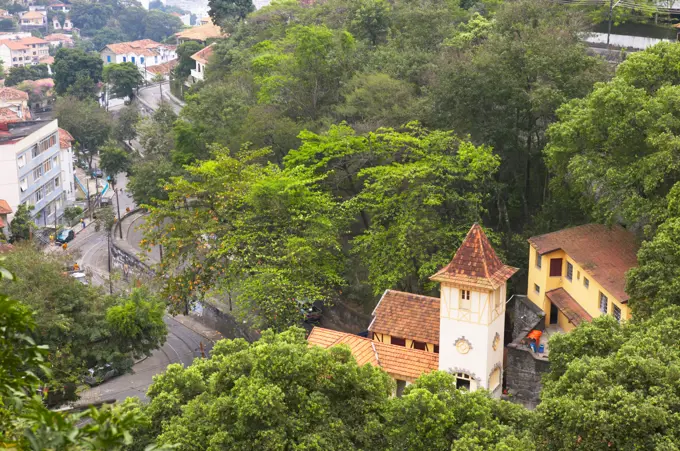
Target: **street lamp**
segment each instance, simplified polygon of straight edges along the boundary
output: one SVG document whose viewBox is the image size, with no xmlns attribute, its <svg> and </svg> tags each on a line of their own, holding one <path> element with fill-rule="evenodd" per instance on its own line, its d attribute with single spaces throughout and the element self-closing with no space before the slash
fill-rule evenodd
<svg viewBox="0 0 680 451">
<path fill-rule="evenodd" d="M 610 0 L 610 4 L 608 16 L 608 26 L 607 43 L 608 49 L 610 45 L 610 39 L 612 22 L 613 10 L 616 6 L 620 4 L 622 0 L 618 0 L 615 4 L 614 0 Z"/>
</svg>

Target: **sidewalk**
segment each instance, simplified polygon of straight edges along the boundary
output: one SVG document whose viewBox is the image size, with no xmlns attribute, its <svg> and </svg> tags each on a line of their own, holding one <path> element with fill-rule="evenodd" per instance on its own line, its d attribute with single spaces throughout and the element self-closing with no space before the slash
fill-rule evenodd
<svg viewBox="0 0 680 451">
<path fill-rule="evenodd" d="M 184 326 L 214 343 L 219 340 L 223 339 L 224 337 L 221 333 L 203 324 L 190 312 L 189 316 L 179 315 L 175 316 L 171 316 L 171 319 L 178 322 Z"/>
</svg>

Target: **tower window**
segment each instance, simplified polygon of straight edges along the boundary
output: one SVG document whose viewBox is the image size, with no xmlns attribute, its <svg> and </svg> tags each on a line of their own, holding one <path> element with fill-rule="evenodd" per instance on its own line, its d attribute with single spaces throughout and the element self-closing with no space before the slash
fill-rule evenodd
<svg viewBox="0 0 680 451">
<path fill-rule="evenodd" d="M 541 269 L 542 265 L 542 257 L 538 252 L 538 250 L 535 251 L 536 263 L 536 267 L 539 269 Z"/>
<path fill-rule="evenodd" d="M 471 297 L 470 290 L 460 290 L 460 299 L 459 308 L 462 310 L 470 310 L 471 308 Z"/>
<path fill-rule="evenodd" d="M 600 311 L 604 314 L 606 314 L 608 309 L 608 300 L 607 296 L 600 292 L 599 301 L 599 307 Z"/>
<path fill-rule="evenodd" d="M 613 304 L 613 306 L 612 313 L 615 319 L 619 322 L 621 321 L 621 309 L 617 306 Z"/>
<path fill-rule="evenodd" d="M 414 349 L 423 350 L 427 350 L 427 346 L 426 343 L 417 341 L 414 340 L 412 346 Z"/>
<path fill-rule="evenodd" d="M 566 277 L 569 281 L 572 281 L 573 277 L 573 266 L 571 263 L 567 262 L 567 266 Z"/>
<path fill-rule="evenodd" d="M 501 372 L 500 368 L 495 368 L 492 372 L 489 378 L 489 390 L 492 391 L 496 389 L 500 384 L 501 380 Z"/>
<path fill-rule="evenodd" d="M 459 389 L 464 389 L 468 391 L 470 391 L 472 378 L 471 376 L 465 373 L 455 373 L 456 381 L 456 388 Z"/>
</svg>

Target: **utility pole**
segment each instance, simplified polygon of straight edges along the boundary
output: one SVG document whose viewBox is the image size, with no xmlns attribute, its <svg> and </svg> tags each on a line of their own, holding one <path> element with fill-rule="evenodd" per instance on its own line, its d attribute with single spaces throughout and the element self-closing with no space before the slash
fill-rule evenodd
<svg viewBox="0 0 680 451">
<path fill-rule="evenodd" d="M 114 189 L 116 196 L 117 213 L 118 217 L 118 227 L 120 235 L 120 236 L 121 241 L 123 237 L 122 234 L 122 228 L 120 212 L 119 198 L 118 191 L 115 187 Z"/>
<path fill-rule="evenodd" d="M 111 273 L 111 250 L 110 239 L 111 233 L 110 229 L 108 230 L 107 231 L 107 238 L 108 260 L 108 265 L 109 281 L 109 285 L 110 293 L 111 295 L 113 291 Z"/>
<path fill-rule="evenodd" d="M 610 45 L 610 39 L 611 31 L 613 16 L 613 10 L 621 1 L 622 0 L 618 0 L 615 4 L 614 0 L 610 0 L 610 4 L 608 16 L 608 24 L 607 45 L 608 49 Z"/>
</svg>

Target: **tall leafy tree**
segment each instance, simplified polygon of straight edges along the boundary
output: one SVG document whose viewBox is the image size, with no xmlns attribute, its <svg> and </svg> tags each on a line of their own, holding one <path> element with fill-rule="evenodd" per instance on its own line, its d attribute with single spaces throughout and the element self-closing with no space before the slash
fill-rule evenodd
<svg viewBox="0 0 680 451">
<path fill-rule="evenodd" d="M 137 136 L 137 127 L 141 119 L 137 105 L 127 105 L 121 109 L 116 119 L 113 131 L 114 138 L 122 141 L 129 142 Z"/>
<path fill-rule="evenodd" d="M 195 61 L 190 57 L 194 54 L 199 51 L 204 47 L 201 43 L 194 41 L 187 41 L 177 46 L 177 51 L 178 61 L 177 65 L 174 69 L 175 76 L 180 79 L 185 79 L 189 76 L 192 69 L 195 69 Z"/>
<path fill-rule="evenodd" d="M 12 86 L 17 85 L 26 80 L 36 80 L 50 78 L 47 65 L 43 64 L 32 66 L 21 66 L 11 67 L 5 81 L 5 86 Z"/>
<path fill-rule="evenodd" d="M 103 28 L 112 15 L 114 10 L 111 5 L 103 3 L 93 3 L 82 1 L 76 1 L 72 6 L 69 14 L 74 26 L 80 29 L 87 34 Z"/>
<path fill-rule="evenodd" d="M 656 226 L 667 217 L 668 193 L 680 179 L 679 167 L 675 163 L 678 153 L 674 145 L 680 133 L 680 116 L 675 105 L 680 93 L 676 85 L 680 80 L 677 64 L 680 60 L 680 51 L 675 44 L 663 43 L 630 57 L 620 65 L 614 80 L 599 85 L 585 98 L 572 100 L 561 107 L 558 112 L 559 121 L 549 129 L 550 143 L 546 150 L 546 159 L 554 175 L 553 188 L 558 192 L 565 186 L 570 187 L 581 200 L 581 206 L 589 214 L 601 221 L 622 223 L 638 231 L 652 234 Z"/>
<path fill-rule="evenodd" d="M 144 37 L 150 39 L 160 42 L 171 36 L 182 28 L 183 25 L 181 19 L 173 15 L 157 10 L 152 10 L 147 13 L 144 22 Z"/>
<path fill-rule="evenodd" d="M 120 173 L 125 173 L 129 172 L 131 164 L 131 159 L 129 153 L 114 142 L 109 142 L 100 149 L 100 161 L 99 165 L 105 173 L 111 177 L 115 185 L 115 177 Z"/>
<path fill-rule="evenodd" d="M 498 192 L 494 204 L 494 217 L 498 218 L 497 228 L 501 230 L 516 230 L 521 228 L 545 200 L 547 172 L 541 158 L 547 140 L 545 134 L 547 128 L 555 119 L 555 111 L 565 100 L 586 95 L 595 82 L 604 78 L 604 65 L 600 59 L 588 55 L 581 41 L 583 22 L 578 15 L 556 4 L 543 0 L 533 1 L 505 2 L 496 15 L 493 29 L 486 39 L 463 50 L 453 44 L 439 62 L 437 81 L 433 91 L 436 122 L 442 127 L 452 127 L 462 133 L 470 133 L 474 140 L 490 144 L 503 160 L 498 176 L 505 189 Z"/>
<path fill-rule="evenodd" d="M 213 22 L 217 24 L 221 24 L 226 20 L 243 20 L 247 15 L 255 10 L 255 7 L 252 0 L 209 0 L 208 4 L 209 8 L 208 12 Z"/>
<path fill-rule="evenodd" d="M 102 80 L 103 66 L 103 62 L 98 53 L 87 53 L 82 50 L 75 48 L 72 49 L 62 48 L 57 51 L 55 57 L 55 61 L 52 68 L 54 73 L 55 87 L 58 94 L 63 95 L 71 86 L 75 84 L 79 76 L 88 78 L 92 82 L 96 84 Z"/>
<path fill-rule="evenodd" d="M 131 62 L 125 62 L 123 63 L 116 63 L 107 65 L 104 69 L 103 76 L 105 81 L 110 85 L 110 89 L 112 96 L 133 99 L 136 91 L 144 81 L 141 73 L 137 66 Z"/>
<path fill-rule="evenodd" d="M 680 361 L 680 309 L 676 306 L 659 311 L 648 321 L 619 326 L 612 317 L 604 316 L 593 320 L 593 324 L 584 324 L 567 334 L 553 335 L 550 344 L 550 360 L 557 359 L 560 363 L 555 374 L 545 380 L 536 419 L 537 442 L 548 450 L 585 449 L 596 450 L 619 449 L 672 449 L 679 440 L 675 416 L 680 402 L 677 392 L 677 368 Z"/>
<path fill-rule="evenodd" d="M 100 146 L 104 144 L 109 138 L 113 121 L 107 112 L 99 106 L 97 102 L 93 100 L 79 100 L 73 97 L 63 97 L 58 99 L 55 106 L 56 116 L 61 126 L 72 134 L 74 138 L 79 145 L 77 152 L 86 158 L 90 171 L 91 169 L 94 156 L 97 155 Z"/>
<path fill-rule="evenodd" d="M 29 240 L 31 236 L 31 230 L 34 225 L 30 212 L 32 208 L 28 206 L 25 204 L 20 204 L 16 211 L 10 224 L 10 242 L 16 242 Z"/>
</svg>

